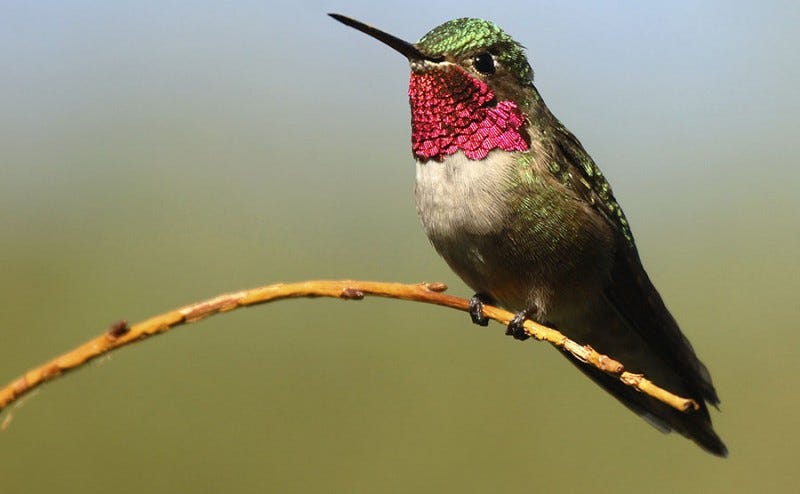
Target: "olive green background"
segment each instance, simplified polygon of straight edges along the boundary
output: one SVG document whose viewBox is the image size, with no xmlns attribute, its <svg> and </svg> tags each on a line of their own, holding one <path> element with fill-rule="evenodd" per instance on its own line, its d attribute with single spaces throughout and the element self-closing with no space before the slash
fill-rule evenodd
<svg viewBox="0 0 800 494">
<path fill-rule="evenodd" d="M 479 329 L 463 313 L 399 301 L 292 300 L 215 317 L 114 353 L 44 388 L 2 415 L 12 420 L 0 435 L 0 490 L 11 493 L 338 492 L 796 492 L 800 418 L 797 352 L 800 280 L 798 136 L 798 7 L 790 2 L 672 2 L 656 8 L 648 2 L 407 2 L 394 6 L 361 2 L 44 2 L 0 3 L 0 382 L 95 336 L 120 317 L 133 321 L 219 293 L 281 281 L 332 278 L 447 282 L 455 295 L 471 295 L 429 247 L 414 212 L 406 87 L 409 68 L 398 54 L 324 16 L 329 10 L 348 14 L 412 41 L 448 18 L 468 15 L 493 19 L 529 49 L 538 87 L 554 113 L 576 133 L 606 173 L 633 226 L 644 263 L 672 311 L 711 370 L 723 403 L 712 419 L 732 452 L 727 461 L 712 457 L 679 436 L 660 434 L 590 383 L 546 343 L 515 343 L 496 325 Z"/>
</svg>

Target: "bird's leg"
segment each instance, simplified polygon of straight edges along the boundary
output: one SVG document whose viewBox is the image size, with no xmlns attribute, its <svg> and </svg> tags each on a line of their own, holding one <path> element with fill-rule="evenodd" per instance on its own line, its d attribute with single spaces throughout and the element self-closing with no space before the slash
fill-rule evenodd
<svg viewBox="0 0 800 494">
<path fill-rule="evenodd" d="M 524 323 L 526 319 L 536 320 L 534 316 L 538 313 L 538 309 L 534 306 L 516 313 L 514 317 L 509 323 L 507 327 L 506 334 L 512 336 L 515 340 L 523 341 L 531 337 L 524 331 Z"/>
<path fill-rule="evenodd" d="M 475 293 L 471 298 L 469 302 L 469 314 L 473 323 L 482 326 L 488 326 L 489 319 L 483 315 L 483 308 L 484 304 L 491 304 L 493 301 L 489 295 L 485 293 Z"/>
</svg>

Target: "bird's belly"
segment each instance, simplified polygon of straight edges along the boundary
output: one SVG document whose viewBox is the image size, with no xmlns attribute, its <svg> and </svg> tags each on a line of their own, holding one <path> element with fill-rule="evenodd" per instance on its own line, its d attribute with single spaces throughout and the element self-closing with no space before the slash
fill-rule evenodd
<svg viewBox="0 0 800 494">
<path fill-rule="evenodd" d="M 417 210 L 427 235 L 437 251 L 466 284 L 478 292 L 489 294 L 505 307 L 515 311 L 534 306 L 545 312 L 577 308 L 576 302 L 589 293 L 595 291 L 607 269 L 608 260 L 612 251 L 607 242 L 589 238 L 583 228 L 577 227 L 570 231 L 557 223 L 564 219 L 551 214 L 540 218 L 521 218 L 508 177 L 510 162 L 472 161 L 457 153 L 441 163 L 432 161 L 417 164 L 416 185 Z"/>
<path fill-rule="evenodd" d="M 496 260 L 498 244 L 497 240 L 505 221 L 507 202 L 503 163 L 490 160 L 477 161 L 467 159 L 462 153 L 455 153 L 442 162 L 417 163 L 415 192 L 417 211 L 427 235 L 437 251 L 466 283 L 478 291 L 486 291 L 489 280 L 497 274 Z"/>
</svg>

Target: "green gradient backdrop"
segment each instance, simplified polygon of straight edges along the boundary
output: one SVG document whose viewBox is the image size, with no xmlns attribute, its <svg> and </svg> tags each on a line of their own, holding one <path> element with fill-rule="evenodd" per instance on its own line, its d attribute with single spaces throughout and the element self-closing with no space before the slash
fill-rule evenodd
<svg viewBox="0 0 800 494">
<path fill-rule="evenodd" d="M 4 492 L 558 492 L 796 492 L 796 458 L 800 423 L 797 346 L 800 233 L 798 222 L 798 6 L 789 2 L 673 2 L 658 8 L 643 2 L 407 2 L 395 7 L 364 2 L 44 2 L 0 3 L 0 379 L 4 381 L 100 332 L 119 317 L 134 320 L 217 293 L 276 281 L 346 277 L 403 281 L 442 280 L 457 294 L 470 295 L 429 246 L 414 215 L 404 59 L 383 46 L 325 17 L 327 11 L 341 11 L 413 40 L 447 18 L 467 15 L 491 18 L 529 48 L 539 88 L 553 111 L 579 136 L 608 176 L 633 226 L 644 262 L 672 310 L 712 371 L 724 404 L 714 423 L 731 450 L 730 460 L 717 460 L 676 435 L 663 437 L 604 394 L 543 343 L 517 344 L 494 328 L 474 328 L 463 313 L 393 301 L 295 301 L 224 315 L 119 352 L 40 391 L 13 411 L 13 422 L 0 436 L 0 488 Z"/>
</svg>

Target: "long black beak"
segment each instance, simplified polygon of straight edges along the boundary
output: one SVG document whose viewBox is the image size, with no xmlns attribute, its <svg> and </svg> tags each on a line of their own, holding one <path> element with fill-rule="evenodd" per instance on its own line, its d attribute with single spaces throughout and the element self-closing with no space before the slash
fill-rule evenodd
<svg viewBox="0 0 800 494">
<path fill-rule="evenodd" d="M 434 62 L 441 62 L 443 57 L 432 57 L 424 54 L 414 45 L 410 43 L 378 29 L 346 16 L 334 13 L 329 13 L 328 15 L 340 22 L 364 33 L 382 42 L 405 56 L 410 61 L 419 61 L 426 60 Z"/>
</svg>

